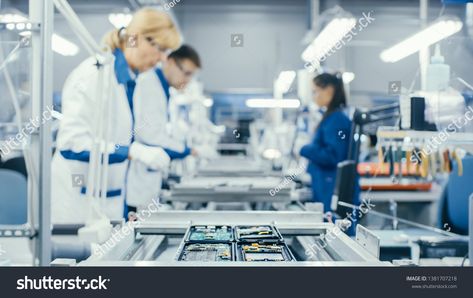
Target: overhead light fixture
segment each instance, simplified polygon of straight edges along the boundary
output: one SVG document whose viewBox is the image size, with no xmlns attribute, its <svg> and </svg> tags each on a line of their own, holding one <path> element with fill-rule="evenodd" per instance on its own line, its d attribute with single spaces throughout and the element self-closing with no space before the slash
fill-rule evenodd
<svg viewBox="0 0 473 298">
<path fill-rule="evenodd" d="M 15 29 L 21 31 L 18 35 L 25 36 L 31 36 L 31 31 L 27 31 L 31 29 L 31 23 L 24 23 L 28 21 L 28 18 L 23 15 L 19 12 L 13 10 L 0 13 L 0 23 L 7 23 L 6 28 L 10 30 L 14 30 Z M 53 32 L 52 39 L 52 47 L 53 51 L 65 56 L 75 56 L 79 51 L 78 46 L 72 42 L 54 33 Z"/>
<path fill-rule="evenodd" d="M 296 76 L 296 72 L 294 71 L 281 71 L 276 81 L 276 85 L 275 85 L 278 89 L 280 91 L 283 93 L 287 93 L 289 90 Z"/>
<path fill-rule="evenodd" d="M 27 22 L 28 18 L 19 11 L 15 9 L 6 9 L 0 11 L 0 23 L 5 23 L 6 25 L 6 29 L 11 30 L 23 30 L 26 26 L 25 22 Z"/>
<path fill-rule="evenodd" d="M 250 108 L 281 108 L 294 109 L 299 108 L 301 102 L 297 99 L 249 99 L 247 100 L 246 101 L 246 106 Z"/>
<path fill-rule="evenodd" d="M 305 62 L 310 62 L 320 64 L 320 60 L 321 61 L 325 60 L 326 56 L 347 33 L 354 27 L 356 23 L 356 19 L 352 17 L 336 17 L 329 22 L 320 33 L 304 51 L 301 56 Z"/>
<path fill-rule="evenodd" d="M 25 22 L 29 19 L 23 15 L 18 11 L 18 12 L 15 10 L 5 10 L 2 12 L 0 12 L 0 22 L 3 23 L 18 23 Z"/>
<path fill-rule="evenodd" d="M 54 33 L 52 36 L 52 48 L 55 52 L 60 54 L 64 56 L 74 56 L 78 54 L 79 50 L 78 46 L 72 42 Z"/>
<path fill-rule="evenodd" d="M 455 17 L 444 18 L 440 19 L 429 26 L 395 45 L 381 52 L 380 57 L 382 61 L 393 63 L 398 61 L 420 50 L 438 42 L 456 33 L 462 29 L 463 25 L 462 21 Z"/>
<path fill-rule="evenodd" d="M 111 24 L 117 29 L 119 29 L 123 27 L 127 27 L 130 22 L 131 22 L 132 18 L 132 14 L 125 12 L 123 13 L 111 13 L 108 15 L 108 19 Z"/>
<path fill-rule="evenodd" d="M 342 79 L 344 84 L 347 84 L 354 80 L 355 76 L 356 75 L 352 72 L 344 72 L 342 75 Z"/>
</svg>

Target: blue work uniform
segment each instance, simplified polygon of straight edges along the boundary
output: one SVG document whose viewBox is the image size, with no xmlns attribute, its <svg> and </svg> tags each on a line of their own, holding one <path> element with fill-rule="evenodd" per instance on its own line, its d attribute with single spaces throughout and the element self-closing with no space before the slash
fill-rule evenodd
<svg viewBox="0 0 473 298">
<path fill-rule="evenodd" d="M 319 124 L 312 142 L 302 147 L 300 151 L 300 155 L 308 159 L 309 163 L 307 170 L 311 177 L 313 198 L 314 201 L 323 203 L 324 207 L 324 212 L 330 211 L 331 200 L 334 191 L 337 168 L 338 163 L 347 159 L 352 121 L 346 116 L 344 112 L 340 110 L 336 110 L 329 115 Z"/>
</svg>

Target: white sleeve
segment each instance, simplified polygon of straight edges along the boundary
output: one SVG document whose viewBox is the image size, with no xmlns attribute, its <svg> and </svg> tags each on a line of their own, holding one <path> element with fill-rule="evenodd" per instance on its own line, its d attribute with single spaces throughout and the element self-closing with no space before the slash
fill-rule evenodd
<svg viewBox="0 0 473 298">
<path fill-rule="evenodd" d="M 62 109 L 63 117 L 61 120 L 57 142 L 58 150 L 71 150 L 75 152 L 90 151 L 92 147 L 93 133 L 92 126 L 95 115 L 96 108 L 94 101 L 91 97 L 91 92 L 95 92 L 96 84 L 93 84 L 94 80 L 87 78 L 81 78 L 72 73 L 64 85 L 62 96 Z"/>
</svg>

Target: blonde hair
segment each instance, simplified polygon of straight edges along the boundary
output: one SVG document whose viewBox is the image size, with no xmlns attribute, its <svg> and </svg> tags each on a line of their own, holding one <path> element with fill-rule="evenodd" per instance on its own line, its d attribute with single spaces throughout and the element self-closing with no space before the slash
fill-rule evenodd
<svg viewBox="0 0 473 298">
<path fill-rule="evenodd" d="M 140 34 L 146 37 L 152 38 L 158 45 L 164 49 L 169 49 L 174 50 L 178 48 L 181 42 L 181 37 L 173 21 L 167 13 L 151 8 L 142 8 L 134 13 L 132 20 L 126 28 L 126 33 L 128 36 L 136 34 Z M 123 49 L 126 40 L 120 36 L 119 28 L 106 33 L 102 41 L 113 50 L 117 48 Z"/>
</svg>

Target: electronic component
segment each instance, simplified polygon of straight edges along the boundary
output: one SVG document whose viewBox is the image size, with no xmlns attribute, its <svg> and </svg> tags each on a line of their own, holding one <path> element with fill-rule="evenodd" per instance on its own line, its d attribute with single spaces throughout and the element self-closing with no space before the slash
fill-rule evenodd
<svg viewBox="0 0 473 298">
<path fill-rule="evenodd" d="M 281 243 L 278 244 L 274 243 L 270 244 L 266 243 L 250 243 L 246 244 L 238 244 L 238 253 L 239 261 L 258 262 L 272 262 L 291 261 L 295 259 L 285 244 Z"/>
<path fill-rule="evenodd" d="M 184 246 L 178 258 L 178 261 L 193 261 L 208 262 L 233 261 L 233 248 L 232 244 L 222 243 L 188 243 L 183 245 Z"/>
<path fill-rule="evenodd" d="M 268 226 L 264 225 L 265 226 L 235 226 L 235 237 L 238 242 L 254 242 L 258 241 L 273 242 L 278 242 L 282 241 L 282 237 L 279 232 L 276 228 L 272 226 Z"/>
<path fill-rule="evenodd" d="M 233 229 L 229 226 L 221 226 L 204 225 L 200 226 L 192 226 L 188 229 L 186 240 L 187 242 L 210 243 L 216 243 L 231 242 L 233 239 Z"/>
</svg>

